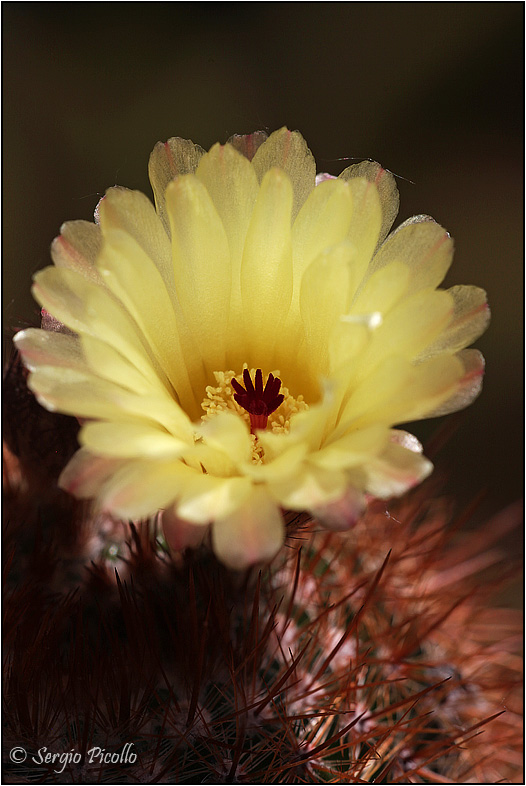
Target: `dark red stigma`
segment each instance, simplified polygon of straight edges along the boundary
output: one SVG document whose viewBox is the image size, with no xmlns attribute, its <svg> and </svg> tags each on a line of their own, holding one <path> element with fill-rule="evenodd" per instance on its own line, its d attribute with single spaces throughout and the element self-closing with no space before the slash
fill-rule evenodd
<svg viewBox="0 0 526 786">
<path fill-rule="evenodd" d="M 255 382 L 253 383 L 247 368 L 243 372 L 244 388 L 235 378 L 230 381 L 235 391 L 234 396 L 235 401 L 249 413 L 251 426 L 251 433 L 255 433 L 255 429 L 266 429 L 268 418 L 280 405 L 284 399 L 284 395 L 279 393 L 282 380 L 269 373 L 264 389 L 263 384 L 262 369 L 257 369 L 255 375 Z"/>
</svg>

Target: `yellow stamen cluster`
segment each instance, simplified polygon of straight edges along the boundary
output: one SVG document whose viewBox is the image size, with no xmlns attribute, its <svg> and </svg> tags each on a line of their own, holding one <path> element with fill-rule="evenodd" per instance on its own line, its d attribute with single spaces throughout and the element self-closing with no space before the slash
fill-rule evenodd
<svg viewBox="0 0 526 786">
<path fill-rule="evenodd" d="M 237 374 L 233 371 L 215 371 L 214 375 L 217 385 L 210 385 L 206 387 L 206 395 L 201 404 L 204 414 L 201 420 L 207 420 L 220 412 L 231 411 L 240 416 L 250 429 L 250 414 L 234 400 L 234 391 L 231 383 L 233 378 L 243 384 L 243 370 L 249 366 L 245 363 L 241 372 Z M 291 395 L 287 387 L 282 385 L 280 391 L 284 396 L 284 400 L 277 410 L 269 415 L 267 428 L 276 433 L 288 433 L 290 429 L 290 420 L 293 415 L 309 408 L 301 394 L 296 398 Z M 254 463 L 260 464 L 264 463 L 264 452 L 255 434 L 250 434 L 253 446 L 252 455 Z M 270 372 L 276 377 L 281 377 L 279 370 Z M 250 369 L 251 378 L 255 377 L 255 369 Z"/>
</svg>

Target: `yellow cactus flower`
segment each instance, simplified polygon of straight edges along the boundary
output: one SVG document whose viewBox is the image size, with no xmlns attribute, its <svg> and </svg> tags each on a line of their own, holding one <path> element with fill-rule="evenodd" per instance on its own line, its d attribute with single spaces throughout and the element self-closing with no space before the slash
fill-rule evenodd
<svg viewBox="0 0 526 786">
<path fill-rule="evenodd" d="M 64 224 L 51 249 L 54 265 L 36 273 L 33 294 L 44 310 L 43 329 L 24 330 L 14 338 L 30 372 L 29 384 L 42 406 L 81 418 L 80 448 L 62 473 L 60 484 L 79 498 L 94 498 L 100 507 L 121 518 L 142 519 L 162 511 L 167 542 L 178 548 L 201 541 L 210 524 L 213 547 L 219 558 L 235 569 L 273 557 L 285 539 L 284 512 L 308 511 L 332 529 L 352 526 L 369 496 L 385 498 L 401 494 L 428 475 L 432 468 L 415 437 L 392 426 L 461 409 L 473 400 L 481 388 L 483 358 L 476 350 L 465 350 L 484 330 L 490 317 L 484 291 L 469 285 L 437 290 L 452 260 L 453 244 L 447 232 L 427 216 L 414 217 L 387 236 L 399 208 L 394 177 L 371 161 L 349 167 L 337 178 L 316 174 L 314 159 L 300 134 L 283 128 L 267 137 L 260 133 L 214 145 L 209 152 L 179 137 L 154 147 L 149 168 L 156 208 L 141 192 L 111 187 L 97 207 L 95 224 L 77 220 Z"/>
</svg>

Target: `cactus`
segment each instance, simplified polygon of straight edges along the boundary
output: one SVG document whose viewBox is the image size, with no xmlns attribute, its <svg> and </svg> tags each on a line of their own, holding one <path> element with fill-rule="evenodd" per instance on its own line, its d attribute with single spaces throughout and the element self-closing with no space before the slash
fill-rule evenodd
<svg viewBox="0 0 526 786">
<path fill-rule="evenodd" d="M 513 507 L 477 531 L 465 528 L 471 512 L 453 518 L 449 503 L 441 498 L 434 479 L 394 504 L 374 503 L 350 533 L 328 533 L 302 515 L 288 519 L 286 546 L 270 565 L 234 573 L 218 562 L 205 542 L 198 550 L 170 555 L 156 521 L 126 523 L 95 513 L 56 488 L 56 476 L 75 448 L 76 421 L 41 410 L 24 388 L 24 375 L 15 359 L 8 371 L 6 386 L 5 533 L 5 683 L 4 783 L 471 783 L 519 782 L 521 761 L 519 618 L 513 610 L 494 606 L 496 597 L 515 570 L 495 544 L 516 522 L 519 512 Z M 9 761 L 11 750 L 24 748 L 26 761 Z"/>
</svg>

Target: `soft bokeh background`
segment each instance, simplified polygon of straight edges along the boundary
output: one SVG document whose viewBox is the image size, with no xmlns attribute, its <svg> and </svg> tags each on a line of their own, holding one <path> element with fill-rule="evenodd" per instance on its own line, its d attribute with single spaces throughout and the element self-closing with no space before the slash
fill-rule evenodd
<svg viewBox="0 0 526 786">
<path fill-rule="evenodd" d="M 3 3 L 4 75 L 4 331 L 7 345 L 14 329 L 38 322 L 38 310 L 29 293 L 32 273 L 49 263 L 49 245 L 64 220 L 90 217 L 105 188 L 116 183 L 148 192 L 147 158 L 155 142 L 173 136 L 189 137 L 206 148 L 235 134 L 286 126 L 303 132 L 322 170 L 338 174 L 352 159 L 373 158 L 398 175 L 401 198 L 400 222 L 415 213 L 429 213 L 448 229 L 456 241 L 456 258 L 445 284 L 477 284 L 487 290 L 494 317 L 489 331 L 477 344 L 487 358 L 484 395 L 457 421 L 459 426 L 438 458 L 450 474 L 448 489 L 462 504 L 482 489 L 488 490 L 484 511 L 495 511 L 523 496 L 523 3 Z M 438 424 L 417 426 L 419 437 L 427 438 Z"/>
</svg>

